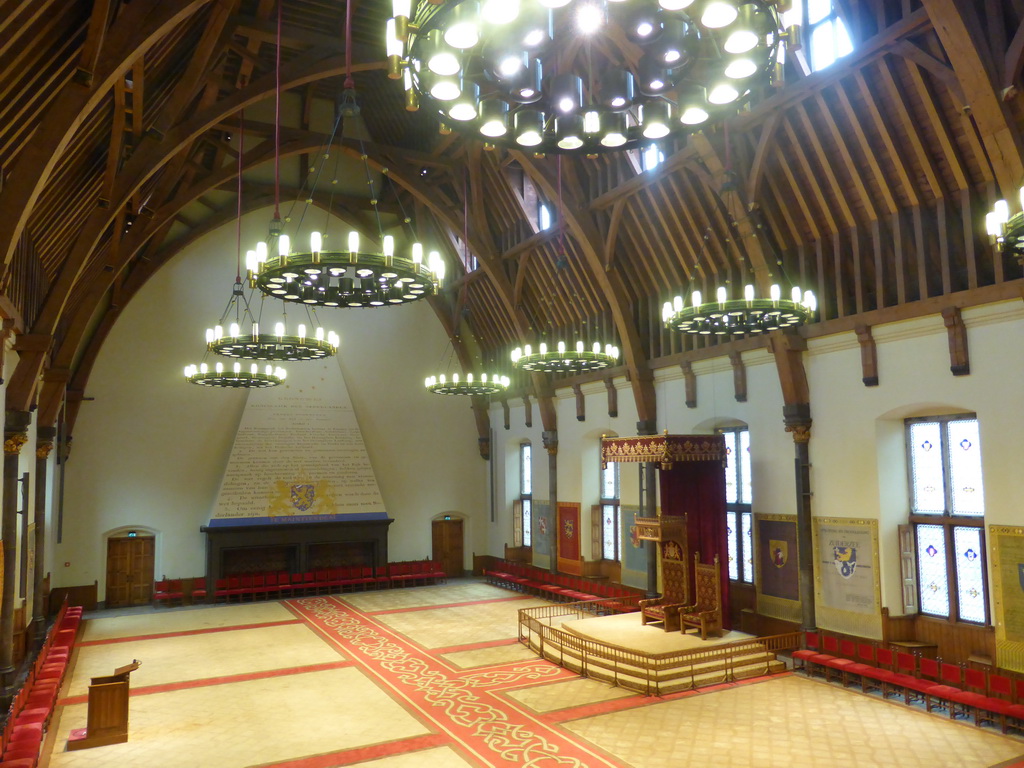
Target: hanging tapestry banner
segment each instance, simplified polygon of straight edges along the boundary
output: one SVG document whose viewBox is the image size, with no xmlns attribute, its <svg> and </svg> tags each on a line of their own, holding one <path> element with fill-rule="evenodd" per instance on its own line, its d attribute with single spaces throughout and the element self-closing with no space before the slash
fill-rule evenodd
<svg viewBox="0 0 1024 768">
<path fill-rule="evenodd" d="M 558 557 L 562 559 L 578 561 L 580 556 L 580 504 L 574 503 L 559 502 L 557 506 L 558 530 Z"/>
<path fill-rule="evenodd" d="M 874 614 L 879 612 L 878 572 L 877 563 L 877 521 L 839 518 L 815 518 L 815 551 L 817 559 L 815 570 L 819 574 L 820 602 L 823 607 L 845 612 L 864 614 Z"/>
<path fill-rule="evenodd" d="M 998 667 L 1024 672 L 1024 527 L 989 526 L 990 555 L 993 578 L 994 608 L 993 622 L 995 626 L 996 660 Z"/>
<path fill-rule="evenodd" d="M 797 528 L 795 518 L 786 519 L 782 516 L 768 516 L 756 515 L 755 520 L 757 541 L 758 575 L 757 582 L 760 594 L 794 601 L 799 600 L 799 567 L 797 555 Z"/>
</svg>

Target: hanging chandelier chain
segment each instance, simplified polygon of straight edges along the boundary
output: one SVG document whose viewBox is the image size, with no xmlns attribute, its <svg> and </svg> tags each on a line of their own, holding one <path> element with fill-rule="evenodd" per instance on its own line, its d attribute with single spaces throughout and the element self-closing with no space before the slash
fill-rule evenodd
<svg viewBox="0 0 1024 768">
<path fill-rule="evenodd" d="M 280 126 L 281 80 L 280 76 L 282 17 L 282 11 L 284 0 L 279 0 L 277 10 L 276 50 L 275 67 L 275 158 L 274 171 L 275 177 L 274 220 L 280 220 L 279 202 L 280 198 Z"/>
</svg>

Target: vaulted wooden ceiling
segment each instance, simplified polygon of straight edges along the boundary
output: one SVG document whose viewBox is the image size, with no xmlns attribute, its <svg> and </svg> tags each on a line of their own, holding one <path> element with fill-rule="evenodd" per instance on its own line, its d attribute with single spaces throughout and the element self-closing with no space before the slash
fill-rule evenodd
<svg viewBox="0 0 1024 768">
<path fill-rule="evenodd" d="M 292 171 L 283 194 L 294 199 L 309 169 L 321 161 L 327 131 L 317 113 L 341 100 L 346 69 L 346 13 L 351 12 L 351 66 L 366 136 L 341 131 L 334 143 L 357 169 L 365 151 L 385 216 L 410 217 L 417 231 L 447 252 L 450 279 L 433 306 L 464 361 L 505 361 L 512 346 L 534 339 L 601 332 L 620 343 L 643 417 L 653 407 L 643 389 L 653 367 L 705 352 L 706 343 L 663 330 L 659 307 L 676 293 L 723 284 L 793 282 L 817 291 L 821 320 L 804 334 L 824 333 L 939 307 L 1019 294 L 1020 265 L 999 255 L 984 236 L 982 217 L 996 197 L 1013 195 L 1024 176 L 1020 135 L 1024 112 L 1017 89 L 1024 55 L 1024 1 L 841 0 L 837 4 L 854 38 L 854 52 L 828 69 L 807 76 L 798 54 L 787 61 L 784 85 L 759 93 L 750 108 L 708 131 L 665 145 L 666 161 L 653 172 L 640 173 L 636 158 L 621 152 L 586 158 L 536 158 L 440 133 L 429 111 L 406 112 L 400 85 L 386 77 L 382 34 L 391 3 L 330 0 L 282 0 L 281 79 L 286 98 L 280 152 Z M 64 391 L 81 398 L 97 352 L 122 308 L 153 273 L 196 237 L 235 218 L 238 131 L 245 129 L 243 206 L 253 210 L 272 202 L 273 111 L 278 0 L 0 0 L 0 251 L 4 258 L 1 312 L 15 320 L 21 356 L 14 395 L 50 418 Z M 317 194 L 317 202 L 376 237 L 367 194 Z M 536 226 L 536 196 L 562 208 L 560 224 L 544 232 Z M 540 393 L 548 385 L 522 376 L 516 385 Z"/>
</svg>

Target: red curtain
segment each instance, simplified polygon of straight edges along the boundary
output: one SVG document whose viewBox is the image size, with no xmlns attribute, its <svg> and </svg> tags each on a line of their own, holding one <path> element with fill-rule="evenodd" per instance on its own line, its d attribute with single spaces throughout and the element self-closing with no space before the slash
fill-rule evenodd
<svg viewBox="0 0 1024 768">
<path fill-rule="evenodd" d="M 687 545 L 691 562 L 695 552 L 699 552 L 702 563 L 712 563 L 716 554 L 720 563 L 723 627 L 730 629 L 729 612 L 728 544 L 725 508 L 725 473 L 721 461 L 682 461 L 673 463 L 670 469 L 661 468 L 660 475 L 661 506 L 663 515 L 687 515 Z M 694 583 L 691 565 L 690 584 Z"/>
</svg>

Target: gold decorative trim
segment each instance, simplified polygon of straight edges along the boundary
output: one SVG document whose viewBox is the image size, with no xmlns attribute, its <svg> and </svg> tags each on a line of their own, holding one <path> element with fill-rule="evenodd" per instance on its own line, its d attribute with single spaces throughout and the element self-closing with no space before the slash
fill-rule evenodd
<svg viewBox="0 0 1024 768">
<path fill-rule="evenodd" d="M 757 610 L 759 614 L 787 621 L 798 623 L 802 622 L 802 601 L 795 601 L 762 594 L 758 590 L 757 597 Z"/>
<path fill-rule="evenodd" d="M 37 442 L 36 457 L 44 460 L 48 458 L 54 446 L 54 442 L 52 441 Z"/>
<path fill-rule="evenodd" d="M 28 440 L 27 434 L 23 433 L 15 433 L 6 438 L 4 442 L 4 451 L 5 455 L 19 455 L 21 449 Z"/>
<path fill-rule="evenodd" d="M 786 432 L 792 433 L 794 443 L 808 443 L 811 437 L 811 427 L 808 425 L 791 425 L 784 428 Z"/>
<path fill-rule="evenodd" d="M 683 461 L 725 461 L 727 455 L 723 435 L 669 435 L 659 435 L 617 438 L 602 438 L 602 461 L 605 465 L 610 462 L 627 463 L 658 463 L 664 468 L 669 468 L 673 463 Z"/>
<path fill-rule="evenodd" d="M 1005 598 L 1001 564 L 1002 555 L 1001 542 L 1002 537 L 1024 538 L 1024 527 L 988 525 L 988 534 L 989 563 L 993 584 L 993 621 L 995 628 L 996 654 L 996 666 L 1024 673 L 1024 642 L 1007 639 L 1005 616 L 1007 608 Z"/>
</svg>

